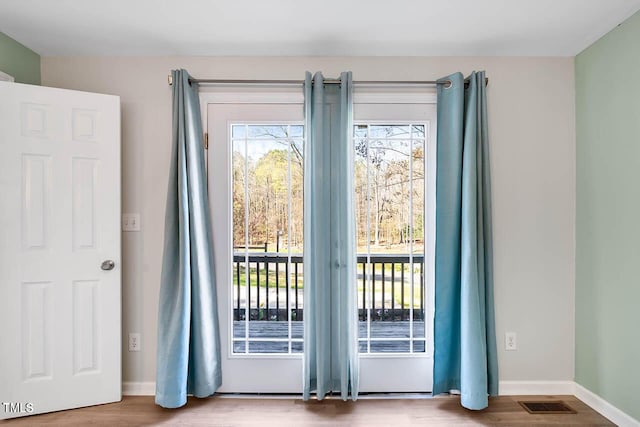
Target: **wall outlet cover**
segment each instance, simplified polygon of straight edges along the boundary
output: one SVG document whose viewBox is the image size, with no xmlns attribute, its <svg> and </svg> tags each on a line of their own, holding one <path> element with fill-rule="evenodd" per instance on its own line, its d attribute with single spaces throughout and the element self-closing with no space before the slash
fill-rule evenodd
<svg viewBox="0 0 640 427">
<path fill-rule="evenodd" d="M 505 350 L 508 351 L 513 351 L 517 350 L 517 336 L 515 332 L 506 332 L 505 335 Z"/>
<path fill-rule="evenodd" d="M 129 333 L 129 351 L 132 352 L 136 352 L 141 351 L 141 334 L 139 333 Z"/>
</svg>

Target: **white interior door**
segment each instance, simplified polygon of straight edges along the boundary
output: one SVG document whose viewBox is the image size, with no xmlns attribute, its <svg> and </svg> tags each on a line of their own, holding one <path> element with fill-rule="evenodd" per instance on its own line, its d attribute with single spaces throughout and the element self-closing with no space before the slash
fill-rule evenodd
<svg viewBox="0 0 640 427">
<path fill-rule="evenodd" d="M 119 97 L 36 86 L 0 82 L 0 255 L 0 343 L 0 418 L 10 418 L 121 400 L 121 311 L 120 202 L 120 118 Z"/>
</svg>

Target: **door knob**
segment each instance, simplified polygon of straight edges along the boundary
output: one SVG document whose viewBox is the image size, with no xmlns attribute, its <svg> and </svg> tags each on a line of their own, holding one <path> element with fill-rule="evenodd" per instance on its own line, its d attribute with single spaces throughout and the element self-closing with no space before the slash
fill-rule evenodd
<svg viewBox="0 0 640 427">
<path fill-rule="evenodd" d="M 101 265 L 101 269 L 106 271 L 111 270 L 115 267 L 115 262 L 111 260 L 104 260 Z"/>
</svg>

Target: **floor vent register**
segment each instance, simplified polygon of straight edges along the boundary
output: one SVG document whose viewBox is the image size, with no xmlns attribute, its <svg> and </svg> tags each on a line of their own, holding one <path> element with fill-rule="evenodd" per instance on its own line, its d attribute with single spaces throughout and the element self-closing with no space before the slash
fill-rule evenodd
<svg viewBox="0 0 640 427">
<path fill-rule="evenodd" d="M 519 404 L 527 411 L 532 414 L 574 414 L 577 412 L 562 401 L 518 401 Z"/>
</svg>

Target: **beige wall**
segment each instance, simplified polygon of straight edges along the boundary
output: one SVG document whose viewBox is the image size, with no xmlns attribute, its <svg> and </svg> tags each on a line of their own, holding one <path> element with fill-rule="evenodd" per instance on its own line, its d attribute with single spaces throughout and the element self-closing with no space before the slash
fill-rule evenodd
<svg viewBox="0 0 640 427">
<path fill-rule="evenodd" d="M 133 330 L 143 333 L 141 353 L 129 353 L 123 338 L 123 381 L 154 382 L 155 367 L 157 303 L 161 269 L 165 201 L 170 151 L 171 119 L 171 91 L 166 76 L 172 68 L 185 68 L 195 77 L 223 78 L 301 79 L 305 70 L 322 70 L 326 76 L 336 76 L 343 70 L 353 70 L 354 80 L 421 80 L 438 78 L 456 71 L 486 70 L 489 78 L 488 96 L 494 209 L 496 313 L 500 380 L 572 380 L 574 372 L 575 163 L 574 76 L 573 58 L 534 58 L 314 57 L 310 58 L 134 57 L 100 58 L 54 57 L 42 59 L 42 85 L 119 95 L 122 101 L 123 207 L 124 212 L 141 212 L 142 233 L 123 233 L 123 337 Z M 518 335 L 518 351 L 504 352 L 504 331 L 515 331 Z"/>
</svg>

